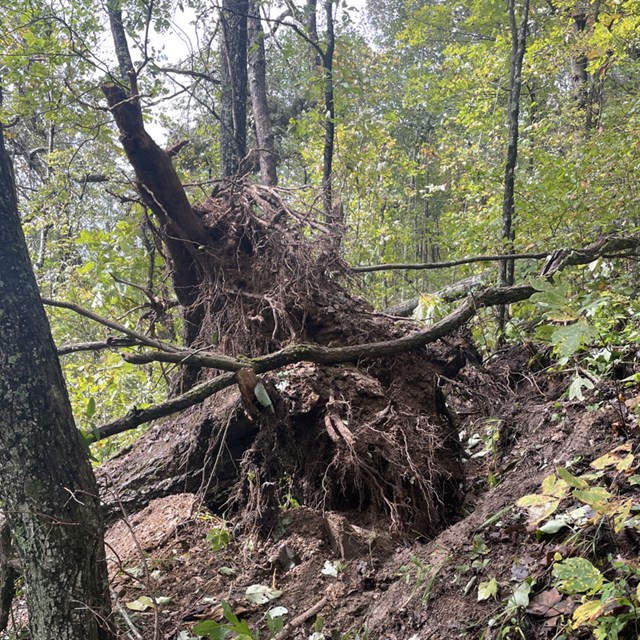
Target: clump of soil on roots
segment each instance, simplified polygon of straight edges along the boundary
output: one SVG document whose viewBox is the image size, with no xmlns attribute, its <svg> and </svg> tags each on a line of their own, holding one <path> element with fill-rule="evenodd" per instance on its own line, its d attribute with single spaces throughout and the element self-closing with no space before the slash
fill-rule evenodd
<svg viewBox="0 0 640 640">
<path fill-rule="evenodd" d="M 351 512 L 359 521 L 385 514 L 392 529 L 432 534 L 454 516 L 459 500 L 462 474 L 456 435 L 437 400 L 437 370 L 427 349 L 391 358 L 338 366 L 321 366 L 302 362 L 264 377 L 277 412 L 251 417 L 234 412 L 236 422 L 253 421 L 258 434 L 238 459 L 225 461 L 239 466 L 238 481 L 226 506 L 247 513 L 247 522 L 266 533 L 276 525 L 280 508 L 292 500 L 316 508 Z M 217 349 L 231 355 L 260 356 L 297 341 L 336 346 L 388 340 L 416 330 L 415 325 L 376 313 L 363 301 L 351 295 L 345 284 L 346 269 L 339 256 L 338 243 L 329 229 L 290 208 L 278 190 L 236 183 L 223 187 L 197 210 L 212 240 L 210 277 L 204 282 L 198 302 L 205 317 L 195 347 L 209 345 L 214 335 Z M 223 435 L 235 426 L 214 407 L 212 420 L 229 428 L 212 430 L 217 445 L 209 450 L 209 459 L 222 464 Z M 211 374 L 202 370 L 200 379 Z"/>
</svg>

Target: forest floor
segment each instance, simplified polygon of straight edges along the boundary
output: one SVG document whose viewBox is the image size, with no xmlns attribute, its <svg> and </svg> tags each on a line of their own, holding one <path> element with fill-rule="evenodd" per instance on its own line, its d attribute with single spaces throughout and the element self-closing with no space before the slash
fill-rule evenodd
<svg viewBox="0 0 640 640">
<path fill-rule="evenodd" d="M 201 508 L 194 494 L 175 495 L 153 501 L 147 508 L 110 528 L 107 538 L 112 584 L 121 614 L 119 618 L 127 637 L 190 640 L 207 629 L 208 637 L 413 640 L 435 638 L 557 638 L 582 597 L 557 591 L 551 569 L 558 557 L 571 557 L 591 543 L 594 563 L 599 554 L 638 555 L 637 536 L 605 536 L 603 521 L 593 516 L 587 528 L 566 526 L 545 535 L 528 522 L 527 510 L 514 504 L 524 495 L 539 492 L 542 481 L 560 466 L 579 476 L 594 459 L 626 443 L 625 451 L 635 451 L 638 435 L 635 407 L 637 390 L 613 381 L 601 382 L 581 400 L 566 399 L 570 376 L 552 369 L 527 345 L 507 349 L 483 364 L 470 363 L 452 380 L 444 381 L 448 405 L 455 416 L 465 452 L 465 500 L 458 518 L 430 541 L 408 533 L 394 535 L 385 520 L 361 528 L 355 512 L 325 512 L 298 505 L 294 498 L 282 507 L 277 524 L 266 538 L 248 531 L 239 517 L 223 520 Z M 565 637 L 593 637 L 588 626 Z M 564 494 L 564 506 L 577 502 Z"/>
</svg>

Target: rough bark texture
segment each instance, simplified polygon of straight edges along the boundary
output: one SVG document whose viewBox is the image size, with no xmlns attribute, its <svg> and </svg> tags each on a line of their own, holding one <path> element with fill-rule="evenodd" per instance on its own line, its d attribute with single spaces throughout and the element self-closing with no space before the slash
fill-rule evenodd
<svg viewBox="0 0 640 640">
<path fill-rule="evenodd" d="M 263 184 L 274 187 L 277 183 L 277 175 L 276 171 L 277 159 L 275 151 L 273 127 L 267 101 L 266 80 L 266 61 L 264 35 L 259 13 L 259 3 L 255 0 L 250 0 L 249 5 L 250 15 L 248 21 L 249 47 L 249 57 L 248 74 L 259 159 L 261 180 Z"/>
<path fill-rule="evenodd" d="M 231 176 L 237 173 L 247 153 L 246 142 L 247 75 L 247 18 L 249 5 L 248 0 L 223 0 L 221 15 L 223 39 L 221 50 L 221 85 L 222 89 L 220 135 L 222 172 L 224 176 Z"/>
<path fill-rule="evenodd" d="M 19 220 L 11 170 L 0 130 L 0 267 L 0 421 L 0 494 L 15 546 L 21 560 L 22 574 L 27 587 L 32 638 L 64 640 L 106 640 L 112 637 L 107 622 L 110 610 L 103 542 L 103 529 L 95 481 L 85 448 L 75 427 L 60 367 L 29 259 Z"/>
<path fill-rule="evenodd" d="M 322 58 L 322 62 L 324 86 L 325 116 L 325 129 L 323 155 L 323 200 L 325 215 L 328 224 L 335 226 L 340 223 L 342 216 L 338 216 L 338 210 L 334 210 L 333 201 L 333 164 L 335 129 L 335 109 L 333 71 L 333 62 L 335 47 L 335 37 L 333 15 L 333 0 L 325 0 L 324 6 L 325 10 L 327 43 Z"/>
<path fill-rule="evenodd" d="M 517 162 L 519 125 L 520 100 L 522 85 L 522 69 L 526 46 L 526 39 L 528 27 L 529 0 L 524 0 L 519 27 L 516 26 L 515 0 L 509 0 L 509 15 L 511 27 L 512 47 L 510 63 L 509 95 L 508 108 L 508 124 L 509 128 L 505 171 L 502 220 L 502 238 L 506 243 L 507 253 L 513 253 L 513 244 L 515 237 L 513 226 L 515 182 L 515 171 Z M 508 259 L 501 263 L 500 276 L 500 284 L 504 286 L 514 285 L 514 259 Z"/>
</svg>

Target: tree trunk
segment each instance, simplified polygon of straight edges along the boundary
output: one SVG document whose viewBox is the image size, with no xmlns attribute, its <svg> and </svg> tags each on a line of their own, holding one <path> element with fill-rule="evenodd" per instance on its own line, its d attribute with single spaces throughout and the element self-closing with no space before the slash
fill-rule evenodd
<svg viewBox="0 0 640 640">
<path fill-rule="evenodd" d="M 241 163 L 247 154 L 246 133 L 247 85 L 247 18 L 249 7 L 249 0 L 222 0 L 221 21 L 223 36 L 221 50 L 221 85 L 222 89 L 221 106 L 220 140 L 222 173 L 228 177 L 236 174 L 240 168 Z"/>
<path fill-rule="evenodd" d="M 11 169 L 0 128 L 0 237 L 3 247 L 0 254 L 0 419 L 0 494 L 15 546 L 21 561 L 22 574 L 27 587 L 30 629 L 33 638 L 64 640 L 106 640 L 113 637 L 109 624 L 110 608 L 103 538 L 103 528 L 96 484 L 88 457 L 74 422 L 61 370 L 28 255 L 26 243 L 20 225 Z"/>
<path fill-rule="evenodd" d="M 522 85 L 522 69 L 526 46 L 526 39 L 528 27 L 529 0 L 524 0 L 522 7 L 519 28 L 516 23 L 515 0 L 509 0 L 509 17 L 511 30 L 512 46 L 510 62 L 509 96 L 508 105 L 508 138 L 505 171 L 502 216 L 502 230 L 503 250 L 507 253 L 513 253 L 515 234 L 513 227 L 513 220 L 515 208 L 515 173 L 518 155 L 519 118 L 520 100 Z M 501 286 L 511 286 L 514 282 L 514 259 L 505 259 L 500 266 L 499 281 Z M 502 307 L 500 311 L 499 324 L 499 336 L 503 335 L 507 317 L 507 307 Z"/>
<path fill-rule="evenodd" d="M 339 237 L 339 230 L 335 227 L 339 226 L 341 216 L 338 215 L 338 210 L 334 210 L 333 203 L 333 163 L 335 132 L 335 109 L 333 71 L 333 62 L 335 47 L 335 37 L 333 17 L 333 0 L 325 0 L 325 12 L 327 41 L 325 50 L 321 57 L 322 61 L 324 85 L 325 119 L 324 124 L 325 130 L 323 156 L 323 178 L 322 182 L 324 211 L 326 221 L 335 231 Z"/>
<path fill-rule="evenodd" d="M 584 128 L 587 135 L 597 126 L 599 118 L 599 111 L 598 107 L 602 88 L 599 78 L 590 75 L 588 69 L 588 59 L 586 54 L 582 49 L 571 58 L 571 80 L 578 109 L 584 114 Z M 593 4 L 586 6 L 580 5 L 576 7 L 571 17 L 573 30 L 575 38 L 578 42 L 579 49 L 584 47 L 579 41 L 597 21 L 601 3 L 601 0 L 596 0 Z"/>
<path fill-rule="evenodd" d="M 255 125 L 261 180 L 264 185 L 271 186 L 277 186 L 277 158 L 275 154 L 273 127 L 267 101 L 266 80 L 266 59 L 263 28 L 260 20 L 259 5 L 255 0 L 250 0 L 249 7 L 250 14 L 248 19 L 249 55 L 248 74 L 252 107 Z"/>
</svg>

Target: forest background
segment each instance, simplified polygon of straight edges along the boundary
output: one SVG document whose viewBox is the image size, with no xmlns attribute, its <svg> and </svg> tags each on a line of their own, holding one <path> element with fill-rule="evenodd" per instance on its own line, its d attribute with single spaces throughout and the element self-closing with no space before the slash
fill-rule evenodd
<svg viewBox="0 0 640 640">
<path fill-rule="evenodd" d="M 304 5 L 226 1 L 220 7 L 205 3 L 113 2 L 101 7 L 82 2 L 22 3 L 2 10 L 2 115 L 4 140 L 13 164 L 22 222 L 64 370 L 78 425 L 99 462 L 139 435 L 104 438 L 121 415 L 132 425 L 147 422 L 145 410 L 194 387 L 200 362 L 192 351 L 179 377 L 174 374 L 185 354 L 123 360 L 115 348 L 132 344 L 206 346 L 233 358 L 229 370 L 238 371 L 244 360 L 280 348 L 295 337 L 317 336 L 331 347 L 348 332 L 340 319 L 356 317 L 354 302 L 335 283 L 352 266 L 347 288 L 394 317 L 410 314 L 427 325 L 446 315 L 457 296 L 486 284 L 532 283 L 539 293 L 516 309 L 505 306 L 479 314 L 473 325 L 475 343 L 484 351 L 529 337 L 551 343 L 560 367 L 575 367 L 568 398 L 581 400 L 621 346 L 637 341 L 637 278 L 633 262 L 613 260 L 621 245 L 607 244 L 607 237 L 622 238 L 627 257 L 635 255 L 638 209 L 640 7 L 637 2 L 372 2 L 358 9 L 329 1 Z M 303 245 L 323 236 L 327 246 L 314 245 L 315 268 L 272 233 L 284 216 L 292 219 L 283 236 Z M 249 193 L 253 199 L 240 218 L 222 215 L 212 204 L 218 196 L 234 207 Z M 282 274 L 260 266 L 263 247 L 282 249 Z M 592 371 L 577 363 L 575 356 L 590 346 Z M 167 50 L 180 37 L 187 52 L 177 60 Z M 561 265 L 581 263 L 588 266 L 549 279 Z M 150 142 L 142 123 L 167 147 L 164 153 Z M 579 251 L 600 242 L 605 255 Z M 377 336 L 372 323 L 353 330 L 362 332 Z M 126 333 L 128 338 L 115 338 L 103 326 Z M 296 306 L 306 294 L 313 306 Z"/>
<path fill-rule="evenodd" d="M 563 246 L 580 247 L 610 232 L 632 233 L 638 224 L 638 60 L 640 45 L 637 2 L 539 2 L 530 7 L 519 104 L 519 141 L 512 242 L 503 228 L 505 167 L 509 130 L 510 73 L 515 20 L 521 22 L 521 8 L 501 2 L 375 2 L 356 10 L 343 3 L 330 5 L 336 42 L 333 63 L 335 141 L 332 172 L 333 198 L 344 213 L 344 256 L 351 265 L 430 262 L 505 252 L 544 254 Z M 154 244 L 148 212 L 132 191 L 132 181 L 99 87 L 114 64 L 106 11 L 96 11 L 93 3 L 26 4 L 3 9 L 3 117 L 8 148 L 13 159 L 23 221 L 43 295 L 66 300 L 140 328 L 151 321 L 150 297 L 172 300 L 162 256 Z M 124 3 L 123 9 L 147 119 L 166 135 L 167 145 L 189 141 L 174 159 L 180 176 L 197 200 L 220 178 L 219 106 L 220 102 L 219 25 L 217 6 L 188 2 L 191 34 L 183 30 L 185 7 L 180 3 Z M 303 33 L 313 5 L 263 3 L 260 8 L 266 35 L 266 77 L 279 183 L 302 208 L 314 210 L 322 183 L 326 112 L 323 67 Z M 64 365 L 76 412 L 86 428 L 115 416 L 163 396 L 165 379 L 159 367 L 135 368 L 104 352 L 91 358 L 65 356 Z M 364 274 L 357 283 L 371 303 L 383 309 L 422 294 L 421 317 L 432 319 L 442 303 L 428 294 L 476 273 L 488 274 L 485 262 L 440 270 L 389 270 Z M 56 310 L 50 314 L 58 344 L 92 340 L 97 330 L 69 312 Z M 634 289 L 619 282 L 597 294 L 614 302 Z M 154 330 L 173 339 L 179 332 L 179 319 L 168 316 Z M 516 281 L 539 272 L 540 262 L 518 262 Z M 189 52 L 179 61 L 168 60 L 176 37 Z M 326 12 L 319 11 L 319 43 L 327 41 Z M 250 118 L 249 147 L 256 148 L 254 117 Z M 521 321 L 509 326 L 508 335 L 521 335 Z M 248 174 L 256 168 L 255 158 L 245 163 Z M 486 329 L 481 340 L 492 343 L 491 331 Z"/>
</svg>

